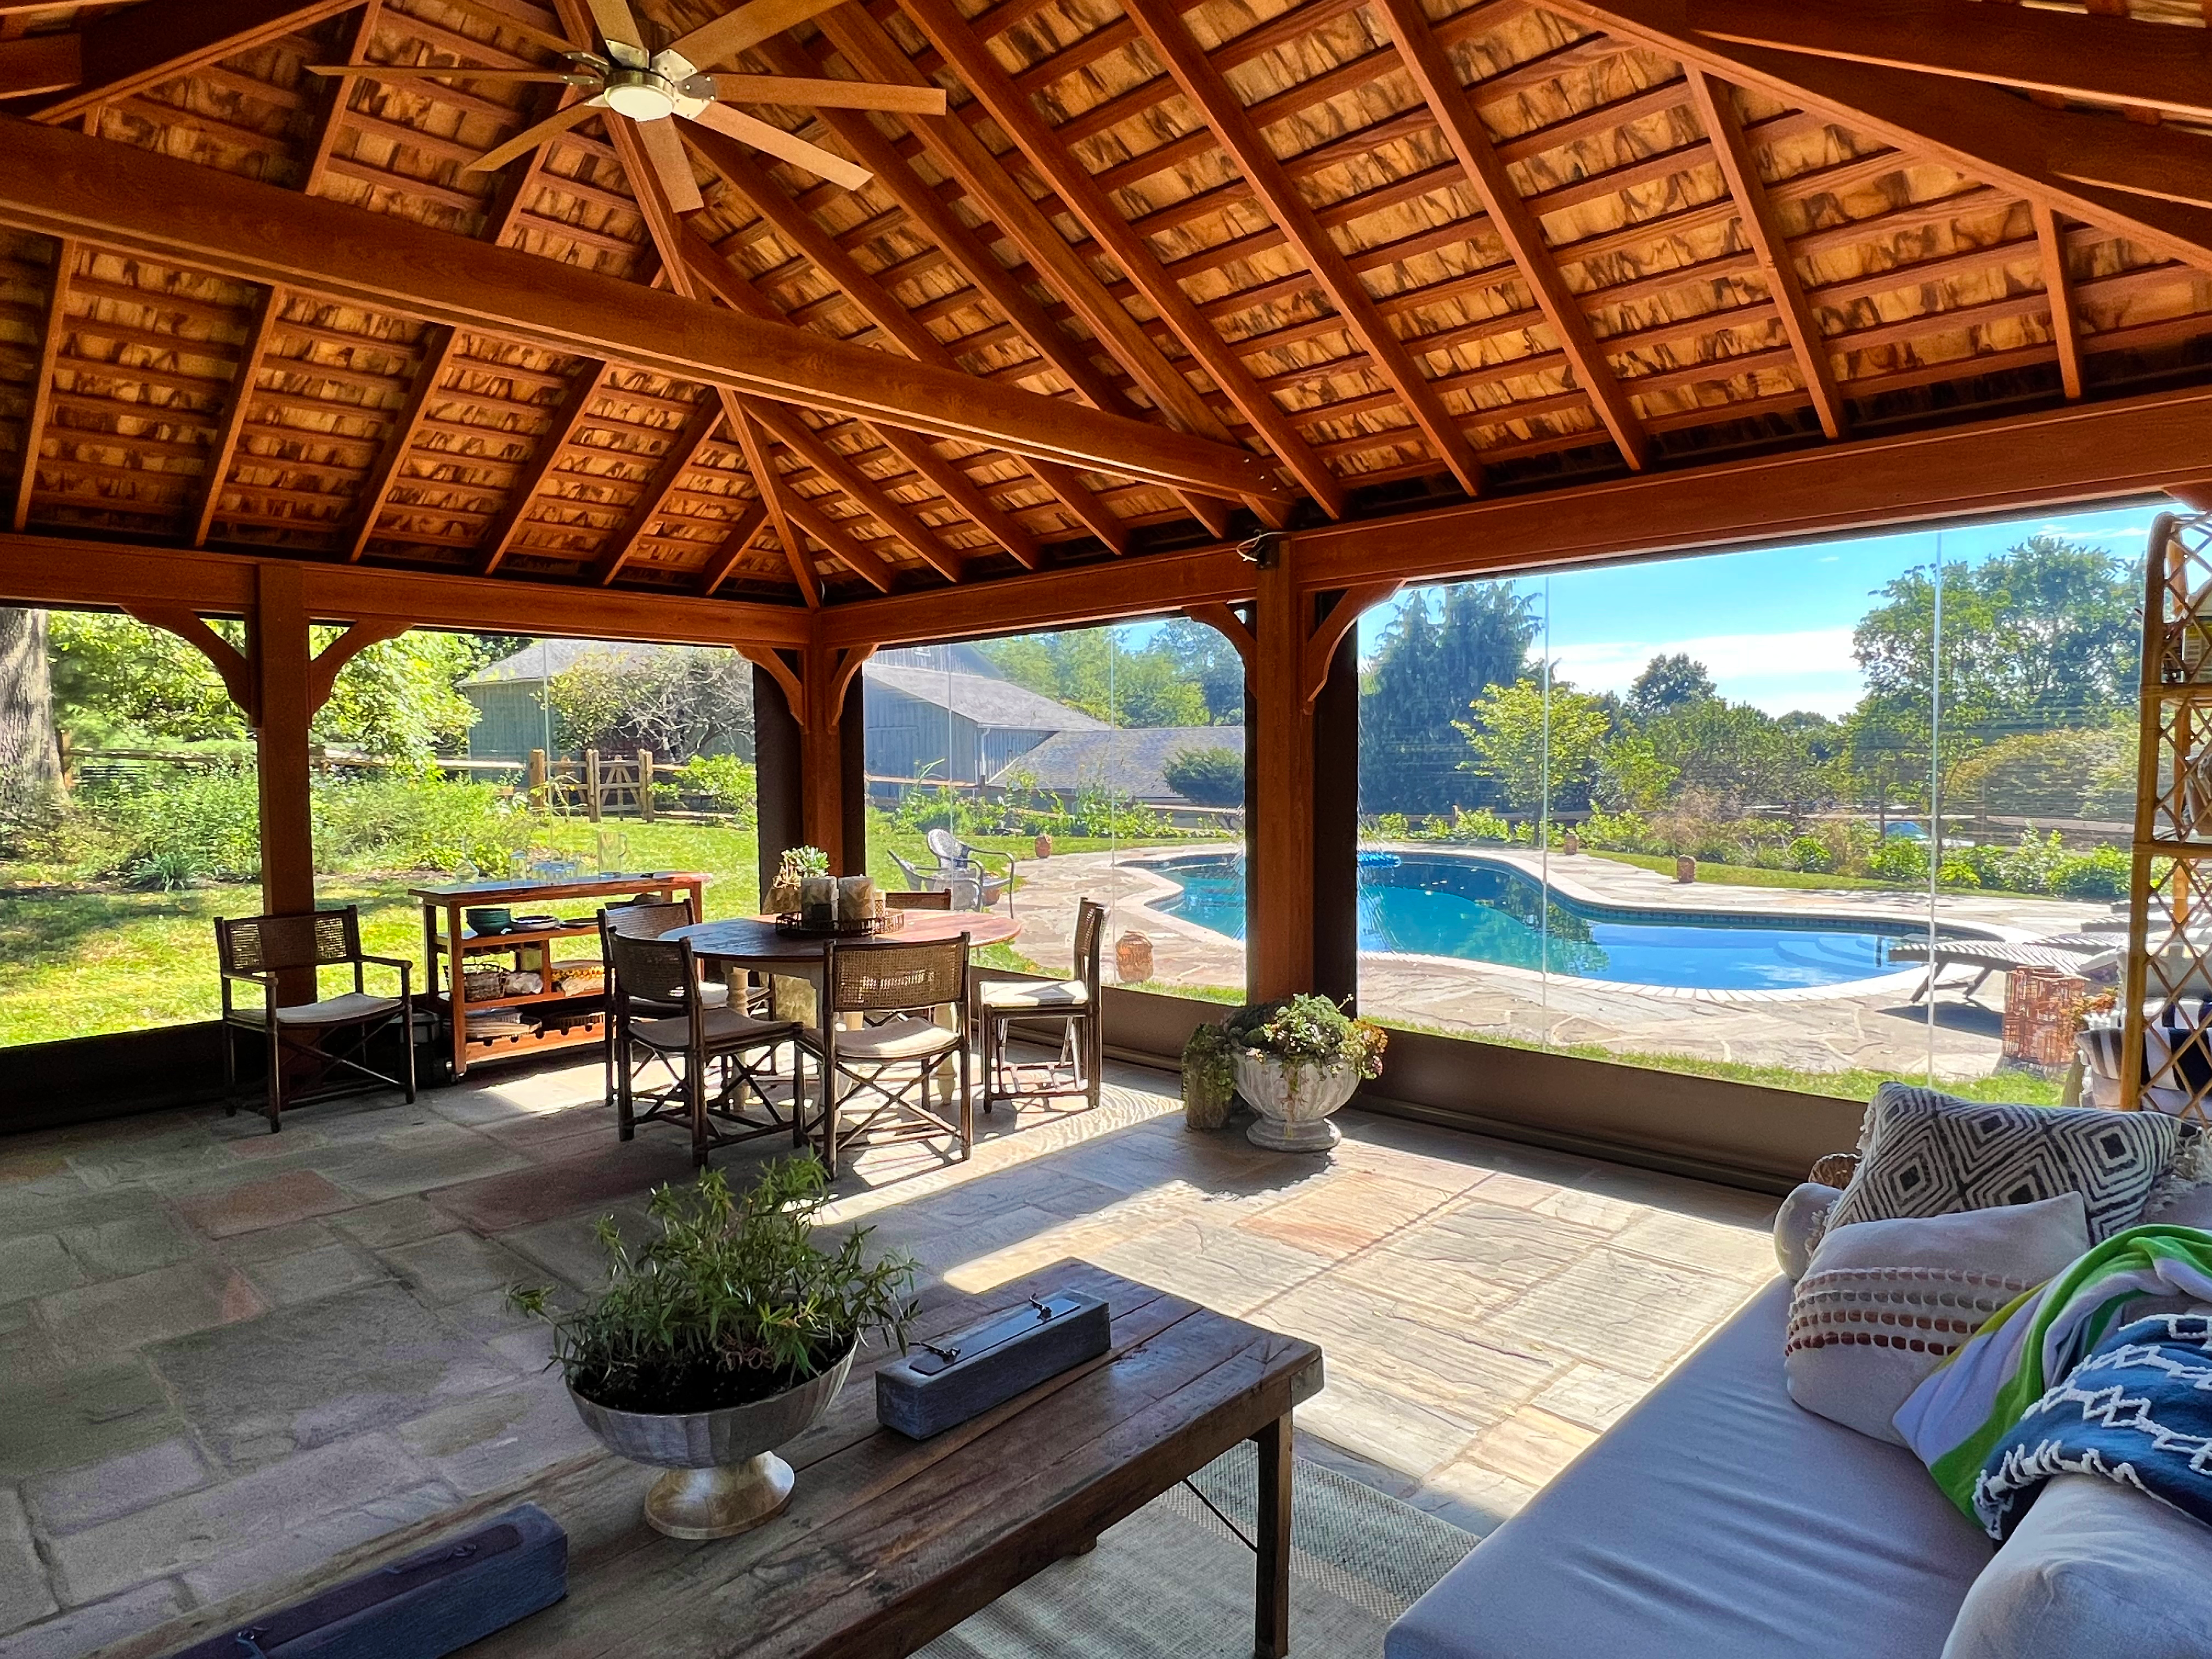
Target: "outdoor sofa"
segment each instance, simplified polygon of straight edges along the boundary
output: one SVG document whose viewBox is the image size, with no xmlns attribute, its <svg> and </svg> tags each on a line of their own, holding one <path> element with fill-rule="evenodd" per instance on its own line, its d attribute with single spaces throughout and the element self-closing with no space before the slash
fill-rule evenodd
<svg viewBox="0 0 2212 1659">
<path fill-rule="evenodd" d="M 1967 1592 L 1991 1565 L 1996 1546 L 1950 1504 L 1910 1449 L 1871 1438 L 1797 1406 L 1786 1389 L 1783 1356 L 1791 1281 L 1780 1276 L 1399 1620 L 1386 1637 L 1386 1659 L 1940 1659 Z M 2149 1504 L 2164 1549 L 2144 1553 L 2138 1529 L 2106 1569 L 2138 1610 L 2202 1602 L 2203 1590 L 2175 1597 L 2170 1585 L 2212 1583 L 2212 1528 L 2106 1482 L 2074 1475 L 2065 1498 L 2078 1525 L 2083 1506 Z M 2212 1185 L 2188 1193 L 2160 1212 L 2160 1220 L 2212 1229 Z M 2101 1659 L 2075 1646 L 2030 1646 L 2010 1648 L 2005 1659 Z M 1792 1209 L 1813 1188 L 1802 1188 L 1778 1219 L 1778 1252 L 1800 1218 Z M 2154 1651 L 2212 1654 L 2212 1624 L 2201 1642 Z M 2029 1587 L 2029 1595 L 2081 1594 L 2080 1583 Z M 1954 1647 L 1948 1659 L 1986 1659 L 1981 1648 Z M 2032 1510 L 2006 1553 L 2039 1524 Z M 2055 1485 L 2041 1506 L 2057 1516 Z"/>
</svg>

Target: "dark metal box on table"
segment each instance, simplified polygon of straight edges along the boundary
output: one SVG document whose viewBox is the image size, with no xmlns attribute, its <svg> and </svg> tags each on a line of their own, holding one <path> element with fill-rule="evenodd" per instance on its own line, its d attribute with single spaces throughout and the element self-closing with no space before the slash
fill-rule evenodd
<svg viewBox="0 0 2212 1659">
<path fill-rule="evenodd" d="M 921 1440 L 964 1422 L 1050 1377 L 1106 1352 L 1110 1345 L 1110 1316 L 1106 1302 L 1082 1292 L 1062 1291 L 1048 1294 L 915 1350 L 876 1373 L 878 1419 L 883 1425 Z"/>
</svg>

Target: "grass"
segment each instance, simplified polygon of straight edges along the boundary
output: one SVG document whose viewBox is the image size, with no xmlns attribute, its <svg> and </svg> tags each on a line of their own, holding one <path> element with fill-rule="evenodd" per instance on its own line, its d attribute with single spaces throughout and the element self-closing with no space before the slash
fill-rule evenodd
<svg viewBox="0 0 2212 1659">
<path fill-rule="evenodd" d="M 1697 866 L 1698 883 L 1747 887 L 1808 890 L 1882 890 L 1902 892 L 1925 892 L 1924 884 L 1916 889 L 1872 878 L 1700 861 Z M 1616 851 L 1589 851 L 1584 856 L 1621 862 L 1673 877 L 1676 869 L 1675 857 Z"/>
</svg>

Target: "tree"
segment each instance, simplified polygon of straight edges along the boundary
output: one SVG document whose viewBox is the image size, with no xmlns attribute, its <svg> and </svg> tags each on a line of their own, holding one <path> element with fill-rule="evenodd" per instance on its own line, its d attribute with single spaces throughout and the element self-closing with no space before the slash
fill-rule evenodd
<svg viewBox="0 0 2212 1659">
<path fill-rule="evenodd" d="M 1491 686 L 1513 684 L 1530 673 L 1529 652 L 1539 631 L 1528 600 L 1504 581 L 1461 584 L 1443 589 L 1438 605 L 1426 591 L 1410 595 L 1392 619 L 1363 678 L 1360 710 L 1361 805 L 1367 812 L 1443 813 L 1460 805 L 1484 805 L 1499 799 L 1494 781 L 1463 768 L 1466 744 L 1457 728 L 1459 718 Z"/>
<path fill-rule="evenodd" d="M 0 823 L 45 819 L 58 805 L 62 785 L 48 657 L 47 612 L 37 610 L 0 608 Z"/>
<path fill-rule="evenodd" d="M 1168 760 L 1163 769 L 1164 780 L 1178 793 L 1195 805 L 1229 807 L 1243 805 L 1244 796 L 1244 757 L 1241 752 L 1224 747 L 1181 750 Z"/>
<path fill-rule="evenodd" d="M 1610 718 L 1598 699 L 1554 680 L 1548 691 L 1534 680 L 1522 679 L 1509 686 L 1492 686 L 1469 705 L 1474 720 L 1453 722 L 1473 755 L 1459 763 L 1464 769 L 1493 781 L 1509 810 L 1535 813 L 1549 803 L 1551 810 L 1577 810 L 1588 805 L 1599 750 L 1610 730 Z"/>
<path fill-rule="evenodd" d="M 751 665 L 732 650 L 672 647 L 643 653 L 588 652 L 548 681 L 547 689 L 562 745 L 614 754 L 649 749 L 659 757 L 680 760 L 711 751 L 750 754 L 754 738 Z"/>
<path fill-rule="evenodd" d="M 1802 806 L 1821 793 L 1818 770 L 1799 734 L 1756 707 L 1711 696 L 1680 705 L 1674 711 L 1645 721 L 1639 732 L 1651 744 L 1655 758 L 1674 771 L 1680 787 L 1705 794 L 1729 813 L 1741 813 L 1752 807 Z"/>
<path fill-rule="evenodd" d="M 1717 696 L 1717 688 L 1704 665 L 1682 653 L 1654 655 L 1630 685 L 1627 700 L 1629 709 L 1639 720 L 1668 715 L 1691 705 Z"/>
<path fill-rule="evenodd" d="M 1243 658 L 1217 629 L 1188 617 L 1173 619 L 1163 626 L 1156 638 L 1157 647 L 1169 655 L 1182 678 L 1196 684 L 1205 701 L 1210 723 L 1218 725 L 1237 724 L 1243 720 L 1246 673 Z"/>
<path fill-rule="evenodd" d="M 1187 676 L 1171 652 L 1157 643 L 1132 650 L 1122 630 L 1106 628 L 1031 635 L 982 643 L 980 647 L 1000 671 L 1018 684 L 1120 727 L 1195 726 L 1212 723 L 1208 702 L 1199 684 Z"/>
<path fill-rule="evenodd" d="M 118 615 L 58 611 L 50 618 L 52 672 L 57 722 L 81 746 L 132 746 L 150 742 L 184 743 L 245 739 L 245 720 L 210 661 L 196 647 L 175 635 Z M 212 625 L 237 646 L 246 644 L 243 628 L 219 621 Z"/>
</svg>

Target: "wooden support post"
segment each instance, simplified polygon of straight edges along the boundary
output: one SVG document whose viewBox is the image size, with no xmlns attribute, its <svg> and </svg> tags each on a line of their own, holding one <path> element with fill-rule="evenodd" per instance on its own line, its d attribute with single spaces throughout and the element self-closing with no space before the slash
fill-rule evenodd
<svg viewBox="0 0 2212 1659">
<path fill-rule="evenodd" d="M 256 606 L 249 624 L 248 659 L 254 696 L 252 716 L 257 754 L 264 911 L 275 915 L 313 911 L 315 899 L 310 787 L 313 654 L 302 570 L 297 564 L 271 561 L 257 567 Z M 313 1000 L 316 987 L 312 969 L 284 975 L 278 987 L 279 1004 Z"/>
<path fill-rule="evenodd" d="M 585 750 L 585 793 L 587 819 L 593 823 L 599 823 L 601 817 L 599 754 L 594 748 Z"/>
<path fill-rule="evenodd" d="M 862 665 L 875 652 L 873 645 L 834 647 L 820 638 L 818 628 L 815 641 L 787 654 L 769 647 L 739 646 L 738 650 L 778 686 L 798 730 L 798 824 L 803 842 L 823 851 L 833 872 L 842 874 L 865 873 L 864 806 L 859 779 L 863 735 L 858 719 L 848 719 Z M 771 872 L 765 828 L 762 844 L 764 884 Z M 779 767 L 779 793 L 789 786 Z"/>
<path fill-rule="evenodd" d="M 649 750 L 641 750 L 636 753 L 637 784 L 636 794 L 638 815 L 641 822 L 650 823 L 653 817 L 652 788 L 654 769 L 653 753 Z"/>
<path fill-rule="evenodd" d="M 527 799 L 532 811 L 544 811 L 550 804 L 548 759 L 546 751 L 541 748 L 531 750 L 528 758 L 526 777 Z"/>
<path fill-rule="evenodd" d="M 1312 633 L 1314 600 L 1297 588 L 1291 539 L 1278 538 L 1271 560 L 1259 571 L 1248 715 L 1257 733 L 1246 805 L 1251 846 L 1246 936 L 1248 998 L 1255 1002 L 1304 992 L 1313 988 L 1313 714 L 1305 690 L 1305 652 Z"/>
</svg>

